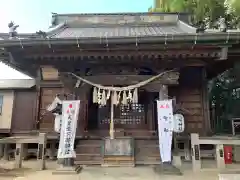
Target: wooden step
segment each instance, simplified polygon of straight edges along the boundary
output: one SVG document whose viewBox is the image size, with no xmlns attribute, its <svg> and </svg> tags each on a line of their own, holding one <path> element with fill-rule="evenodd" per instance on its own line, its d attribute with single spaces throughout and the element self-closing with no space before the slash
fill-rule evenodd
<svg viewBox="0 0 240 180">
<path fill-rule="evenodd" d="M 101 146 L 103 144 L 103 140 L 79 140 L 77 144 L 78 147 L 78 145 L 82 146 L 86 146 L 84 145 L 89 146 L 89 145 L 92 146 L 96 145 Z"/>
<path fill-rule="evenodd" d="M 77 146 L 76 150 L 75 150 L 77 154 L 89 154 L 87 153 L 92 154 L 101 154 L 101 147 L 99 146 Z"/>
<path fill-rule="evenodd" d="M 77 165 L 101 165 L 102 163 L 102 161 L 84 161 L 80 160 L 76 160 L 73 162 Z"/>
<path fill-rule="evenodd" d="M 159 145 L 158 140 L 136 140 L 135 143 L 135 163 L 140 165 L 145 164 L 147 165 L 152 164 L 159 164 L 161 163 L 160 158 Z"/>
<path fill-rule="evenodd" d="M 142 160 L 136 160 L 135 163 L 137 165 L 156 165 L 161 164 L 161 161 L 155 161 L 157 160 L 152 161 L 148 160 L 150 161 Z"/>
<path fill-rule="evenodd" d="M 87 153 L 89 154 L 76 154 L 76 159 L 75 157 L 76 161 L 102 161 L 102 156 L 99 154 L 93 154 Z"/>
<path fill-rule="evenodd" d="M 135 140 L 135 146 L 139 146 L 154 145 L 159 145 L 159 144 L 158 140 Z"/>
</svg>

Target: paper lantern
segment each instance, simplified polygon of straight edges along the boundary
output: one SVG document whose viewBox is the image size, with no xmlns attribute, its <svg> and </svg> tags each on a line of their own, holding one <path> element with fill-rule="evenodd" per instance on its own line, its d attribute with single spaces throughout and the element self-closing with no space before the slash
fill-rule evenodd
<svg viewBox="0 0 240 180">
<path fill-rule="evenodd" d="M 173 124 L 173 131 L 177 133 L 179 133 L 184 132 L 185 126 L 184 120 L 184 116 L 181 114 L 174 114 L 173 119 L 174 119 Z"/>
</svg>

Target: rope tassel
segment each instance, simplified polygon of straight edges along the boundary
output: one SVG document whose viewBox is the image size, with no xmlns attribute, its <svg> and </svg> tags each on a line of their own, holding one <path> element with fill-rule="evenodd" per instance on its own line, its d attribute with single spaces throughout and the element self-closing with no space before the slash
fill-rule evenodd
<svg viewBox="0 0 240 180">
<path fill-rule="evenodd" d="M 106 96 L 107 101 L 108 100 L 109 100 L 111 95 L 111 91 L 109 89 Z"/>
<path fill-rule="evenodd" d="M 105 106 L 106 104 L 106 94 L 105 90 L 103 90 L 101 100 L 101 105 Z"/>
<path fill-rule="evenodd" d="M 138 90 L 139 89 L 135 88 L 133 94 L 133 103 L 138 103 Z"/>
<path fill-rule="evenodd" d="M 132 102 L 133 98 L 133 97 L 130 89 L 128 92 L 128 97 L 126 98 L 130 101 L 128 102 Z"/>
<path fill-rule="evenodd" d="M 102 98 L 101 94 L 101 90 L 99 88 L 97 92 L 98 104 L 101 104 L 101 98 Z"/>
<path fill-rule="evenodd" d="M 97 88 L 95 86 L 93 89 L 93 103 L 98 103 L 98 95 Z"/>
<path fill-rule="evenodd" d="M 127 104 L 127 98 L 126 91 L 123 91 L 122 104 L 125 105 Z"/>
<path fill-rule="evenodd" d="M 113 94 L 112 100 L 114 105 L 117 105 L 118 103 L 118 96 L 116 91 L 114 91 Z"/>
</svg>

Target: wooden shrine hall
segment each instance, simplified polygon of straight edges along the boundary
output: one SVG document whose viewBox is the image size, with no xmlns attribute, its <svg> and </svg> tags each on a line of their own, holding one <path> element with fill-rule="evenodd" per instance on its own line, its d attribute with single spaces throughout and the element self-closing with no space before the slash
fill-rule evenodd
<svg viewBox="0 0 240 180">
<path fill-rule="evenodd" d="M 70 99 L 77 99 L 81 100 L 76 139 L 76 150 L 77 156 L 74 163 L 81 164 L 104 164 L 111 160 L 112 155 L 116 155 L 119 159 L 118 163 L 145 164 L 160 164 L 158 141 L 156 99 L 174 99 L 174 111 L 184 115 L 185 123 L 185 132 L 175 135 L 176 139 L 187 138 L 190 133 L 198 133 L 202 135 L 210 135 L 211 131 L 207 90 L 207 81 L 229 68 L 234 67 L 239 56 L 240 48 L 239 43 L 240 31 L 228 30 L 224 32 L 217 30 L 201 30 L 190 25 L 188 14 L 180 13 L 127 13 L 125 14 L 53 14 L 51 29 L 47 32 L 40 31 L 32 34 L 16 34 L 10 38 L 8 34 L 0 34 L 0 60 L 8 65 L 25 73 L 36 79 L 36 86 L 35 95 L 36 105 L 28 109 L 38 115 L 31 117 L 32 129 L 24 129 L 24 114 L 18 120 L 21 131 L 14 131 L 14 135 L 26 135 L 35 132 L 46 132 L 51 140 L 58 144 L 58 134 L 54 132 L 54 116 L 50 113 L 46 113 L 46 108 L 56 96 L 65 94 Z M 121 104 L 114 106 L 114 129 L 116 139 L 130 139 L 128 153 L 115 154 L 106 148 L 105 137 L 109 137 L 110 115 L 110 102 L 103 106 L 93 103 L 93 87 L 81 81 L 76 85 L 78 76 L 94 83 L 106 86 L 115 86 L 122 87 L 139 83 L 167 70 L 172 70 L 138 89 L 138 103 Z M 27 116 L 29 112 L 24 112 Z"/>
</svg>

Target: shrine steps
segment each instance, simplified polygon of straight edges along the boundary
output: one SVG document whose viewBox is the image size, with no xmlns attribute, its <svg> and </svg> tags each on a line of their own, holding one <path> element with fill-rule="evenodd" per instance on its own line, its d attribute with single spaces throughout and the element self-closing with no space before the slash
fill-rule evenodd
<svg viewBox="0 0 240 180">
<path fill-rule="evenodd" d="M 98 140 L 83 140 L 79 141 L 77 145 L 76 146 L 76 153 L 75 164 L 82 165 L 101 165 L 102 163 L 101 147 L 103 143 L 104 142 L 100 139 Z"/>
<path fill-rule="evenodd" d="M 102 151 L 103 140 L 99 139 L 99 140 L 80 140 L 76 146 L 76 153 L 75 164 L 82 165 L 102 165 L 103 162 Z M 140 140 L 136 139 L 134 140 L 135 154 L 135 165 L 145 165 L 160 164 L 160 157 L 159 153 L 158 140 Z"/>
<path fill-rule="evenodd" d="M 160 156 L 159 149 L 158 140 L 135 140 L 135 164 L 138 165 L 149 165 L 160 164 Z"/>
</svg>

